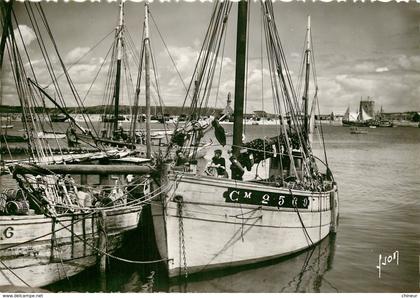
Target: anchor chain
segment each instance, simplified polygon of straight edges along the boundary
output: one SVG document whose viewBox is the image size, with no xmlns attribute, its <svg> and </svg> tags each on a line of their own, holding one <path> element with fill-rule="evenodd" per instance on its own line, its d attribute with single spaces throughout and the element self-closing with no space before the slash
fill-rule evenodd
<svg viewBox="0 0 420 298">
<path fill-rule="evenodd" d="M 178 211 L 179 225 L 179 235 L 181 246 L 182 255 L 183 261 L 183 267 L 185 279 L 189 278 L 188 277 L 188 274 L 186 257 L 185 238 L 184 234 L 183 217 L 183 200 L 182 196 L 176 196 L 173 200 L 177 202 Z"/>
</svg>

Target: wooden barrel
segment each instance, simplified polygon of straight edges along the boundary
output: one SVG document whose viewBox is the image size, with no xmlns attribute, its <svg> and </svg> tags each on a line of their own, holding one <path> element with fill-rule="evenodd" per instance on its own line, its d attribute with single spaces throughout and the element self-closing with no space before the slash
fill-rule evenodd
<svg viewBox="0 0 420 298">
<path fill-rule="evenodd" d="M 12 215 L 27 215 L 29 212 L 29 205 L 27 201 L 8 201 L 6 204 L 6 208 L 7 214 Z"/>
</svg>

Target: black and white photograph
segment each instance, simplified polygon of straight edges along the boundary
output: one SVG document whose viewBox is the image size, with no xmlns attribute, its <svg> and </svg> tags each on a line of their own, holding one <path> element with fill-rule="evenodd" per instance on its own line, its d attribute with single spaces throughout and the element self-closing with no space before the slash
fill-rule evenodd
<svg viewBox="0 0 420 298">
<path fill-rule="evenodd" d="M 386 293 L 405 298 L 418 297 L 420 286 L 420 1 L 277 1 L 273 0 L 203 1 L 63 1 L 0 1 L 0 292 L 3 298 L 41 298 L 48 295 L 107 293 L 198 293 L 274 293 L 281 296 L 293 293 L 371 294 Z"/>
</svg>

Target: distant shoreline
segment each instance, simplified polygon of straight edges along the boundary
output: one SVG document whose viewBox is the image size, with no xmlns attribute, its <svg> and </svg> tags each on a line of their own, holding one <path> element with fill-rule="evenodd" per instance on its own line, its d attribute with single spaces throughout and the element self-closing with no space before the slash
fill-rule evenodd
<svg viewBox="0 0 420 298">
<path fill-rule="evenodd" d="M 403 112 L 384 112 L 383 114 L 386 119 L 397 121 L 402 120 L 406 120 L 416 114 L 420 114 L 418 111 L 407 111 Z M 179 106 L 165 106 L 163 109 L 165 114 L 173 116 L 179 116 L 188 112 L 188 108 Z M 105 110 L 113 110 L 111 106 L 98 105 L 96 106 L 92 106 L 84 107 L 83 114 L 103 114 Z M 4 117 L 4 114 L 19 114 L 23 111 L 21 106 L 0 105 L 0 115 Z M 120 105 L 120 115 L 130 115 L 133 107 L 125 105 Z M 220 108 L 207 108 L 209 109 L 204 109 L 208 115 L 219 114 L 224 110 Z M 81 108 L 77 107 L 65 107 L 66 111 L 70 114 L 81 114 Z M 151 106 L 152 114 L 161 114 L 163 108 L 159 106 Z M 321 118 L 324 119 L 333 115 L 338 118 L 344 117 L 343 115 L 334 113 L 326 113 L 321 115 Z M 50 107 L 46 108 L 47 112 L 52 114 L 56 113 L 57 114 L 61 112 L 55 107 Z M 39 113 L 43 113 L 44 109 L 39 107 L 34 110 Z M 272 118 L 276 116 L 270 113 L 266 113 L 267 116 Z M 140 113 L 146 108 L 141 106 L 139 108 Z"/>
<path fill-rule="evenodd" d="M 415 127 L 417 128 L 420 124 L 420 122 L 404 120 L 393 120 L 392 122 L 395 128 L 396 127 Z M 341 120 L 337 121 L 336 119 L 335 121 L 321 120 L 321 123 L 324 125 L 338 126 L 342 126 Z"/>
</svg>

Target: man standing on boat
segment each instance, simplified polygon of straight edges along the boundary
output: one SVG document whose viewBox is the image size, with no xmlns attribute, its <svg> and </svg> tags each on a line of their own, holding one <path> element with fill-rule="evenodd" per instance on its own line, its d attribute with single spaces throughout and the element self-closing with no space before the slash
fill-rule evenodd
<svg viewBox="0 0 420 298">
<path fill-rule="evenodd" d="M 225 158 L 222 157 L 222 150 L 218 149 L 217 148 L 214 152 L 214 156 L 210 165 L 210 167 L 214 167 L 216 169 L 218 178 L 219 177 L 223 177 L 228 178 L 228 175 L 226 171 L 226 165 Z"/>
<path fill-rule="evenodd" d="M 231 165 L 230 168 L 232 172 L 232 179 L 237 180 L 242 180 L 243 175 L 245 171 L 243 167 L 236 157 L 230 152 L 232 154 L 230 158 L 228 159 L 231 161 Z"/>
<path fill-rule="evenodd" d="M 188 159 L 187 159 L 182 151 L 183 150 L 177 150 L 176 153 L 176 161 L 175 166 L 184 166 L 188 161 Z"/>
</svg>

